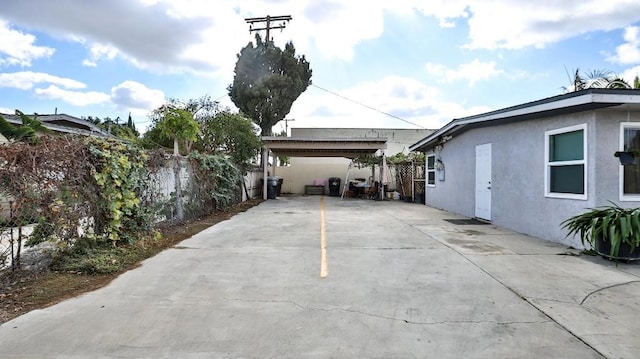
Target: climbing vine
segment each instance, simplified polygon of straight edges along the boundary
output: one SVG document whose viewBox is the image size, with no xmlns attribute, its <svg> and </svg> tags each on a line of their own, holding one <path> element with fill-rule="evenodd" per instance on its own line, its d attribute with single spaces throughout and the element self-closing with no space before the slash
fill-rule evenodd
<svg viewBox="0 0 640 359">
<path fill-rule="evenodd" d="M 192 199 L 188 205 L 193 208 L 198 206 L 206 208 L 208 203 L 211 210 L 227 208 L 236 198 L 239 193 L 241 176 L 240 172 L 229 157 L 221 154 L 205 154 L 194 151 L 189 156 L 193 175 L 197 180 L 193 183 L 206 183 L 206 185 L 201 185 L 199 191 L 192 189 L 191 192 Z"/>
<path fill-rule="evenodd" d="M 94 158 L 91 174 L 98 188 L 103 201 L 101 207 L 102 216 L 96 222 L 96 233 L 103 233 L 105 237 L 114 243 L 123 240 L 131 242 L 135 239 L 134 234 L 150 224 L 140 206 L 140 197 L 144 188 L 146 177 L 146 162 L 149 157 L 142 149 L 120 141 L 91 138 L 89 142 L 89 150 Z"/>
</svg>

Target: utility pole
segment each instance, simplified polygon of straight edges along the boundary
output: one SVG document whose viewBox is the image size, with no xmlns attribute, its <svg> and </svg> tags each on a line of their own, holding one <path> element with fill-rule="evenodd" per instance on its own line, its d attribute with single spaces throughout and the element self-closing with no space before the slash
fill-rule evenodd
<svg viewBox="0 0 640 359">
<path fill-rule="evenodd" d="M 287 26 L 285 25 L 293 18 L 289 15 L 281 16 L 269 16 L 269 15 L 265 17 L 245 18 L 245 21 L 250 24 L 250 33 L 257 31 L 266 30 L 266 42 L 271 41 L 270 36 L 270 29 L 283 29 Z M 262 27 L 254 28 L 255 23 L 265 23 Z M 280 22 L 277 24 L 272 24 L 272 22 Z"/>
<path fill-rule="evenodd" d="M 283 120 L 285 123 L 285 136 L 289 137 L 288 136 L 288 122 L 291 122 L 296 120 L 294 119 L 285 119 Z"/>
</svg>

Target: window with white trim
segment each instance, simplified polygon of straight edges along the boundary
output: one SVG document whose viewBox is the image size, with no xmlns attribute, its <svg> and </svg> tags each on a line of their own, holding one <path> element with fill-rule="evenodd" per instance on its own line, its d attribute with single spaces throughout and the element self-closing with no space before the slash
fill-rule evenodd
<svg viewBox="0 0 640 359">
<path fill-rule="evenodd" d="M 548 197 L 578 199 L 587 200 L 587 171 L 586 167 L 587 149 L 587 124 L 580 124 L 582 125 L 573 126 L 545 132 L 545 195 Z"/>
<path fill-rule="evenodd" d="M 426 158 L 427 166 L 426 170 L 427 180 L 427 186 L 434 187 L 435 187 L 436 170 L 435 165 L 435 155 L 433 154 L 431 155 L 427 155 Z"/>
<path fill-rule="evenodd" d="M 636 164 L 621 166 L 620 174 L 621 182 L 620 186 L 621 194 L 620 199 L 630 201 L 628 200 L 636 201 L 640 200 L 640 161 L 636 160 Z M 621 122 L 620 147 L 620 151 L 640 151 L 640 123 L 635 122 Z"/>
</svg>

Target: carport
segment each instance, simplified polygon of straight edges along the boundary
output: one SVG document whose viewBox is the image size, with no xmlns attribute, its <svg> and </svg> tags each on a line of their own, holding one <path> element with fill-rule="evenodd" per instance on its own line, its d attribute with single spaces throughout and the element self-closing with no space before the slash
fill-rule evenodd
<svg viewBox="0 0 640 359">
<path fill-rule="evenodd" d="M 383 171 L 386 166 L 386 159 L 384 155 L 384 151 L 387 147 L 387 138 L 319 138 L 263 136 L 263 154 L 262 158 L 263 162 L 263 199 L 267 200 L 268 157 L 272 154 L 274 165 L 271 174 L 275 177 L 276 161 L 276 157 L 280 156 L 297 157 L 343 157 L 352 159 L 365 154 L 374 154 L 381 150 L 383 161 L 381 169 L 380 178 L 383 179 Z"/>
</svg>

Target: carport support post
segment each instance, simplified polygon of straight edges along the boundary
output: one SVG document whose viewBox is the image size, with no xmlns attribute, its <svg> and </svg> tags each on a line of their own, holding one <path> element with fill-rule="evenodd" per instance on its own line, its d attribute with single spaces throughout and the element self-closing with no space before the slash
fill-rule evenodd
<svg viewBox="0 0 640 359">
<path fill-rule="evenodd" d="M 382 151 L 382 165 L 380 169 L 380 200 L 384 200 L 385 198 L 384 186 L 385 172 L 384 172 L 387 165 L 386 162 L 386 157 L 384 151 Z"/>
<path fill-rule="evenodd" d="M 267 181 L 268 173 L 267 169 L 268 165 L 268 157 L 269 151 L 268 147 L 264 146 L 262 155 L 263 165 L 263 199 L 267 201 Z"/>
</svg>

